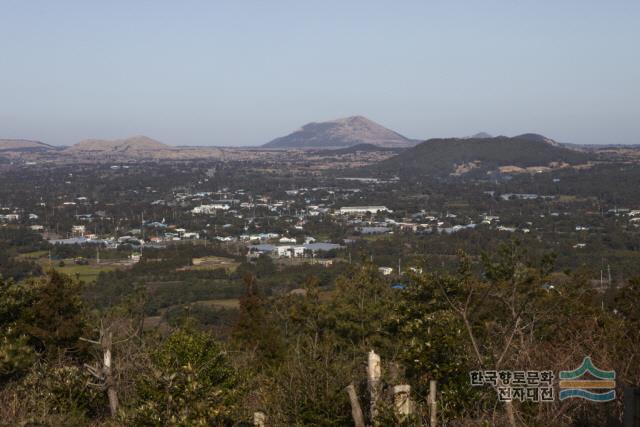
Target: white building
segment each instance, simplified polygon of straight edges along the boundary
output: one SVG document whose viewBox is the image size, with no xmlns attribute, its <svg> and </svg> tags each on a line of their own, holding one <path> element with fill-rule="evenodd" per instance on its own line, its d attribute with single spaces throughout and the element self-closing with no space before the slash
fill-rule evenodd
<svg viewBox="0 0 640 427">
<path fill-rule="evenodd" d="M 484 214 L 482 223 L 485 224 L 490 224 L 494 222 L 498 222 L 500 221 L 500 217 L 499 216 L 485 215 Z"/>
<path fill-rule="evenodd" d="M 391 275 L 393 272 L 393 268 L 389 267 L 379 267 L 378 270 L 381 274 L 387 276 L 387 275 Z"/>
<path fill-rule="evenodd" d="M 296 257 L 302 257 L 313 256 L 319 252 L 335 250 L 340 248 L 340 244 L 322 242 L 320 243 L 307 243 L 300 245 L 283 245 L 261 244 L 248 246 L 250 253 L 255 253 L 270 254 L 277 257 L 287 257 L 291 258 Z"/>
<path fill-rule="evenodd" d="M 258 241 L 264 241 L 278 238 L 280 234 L 276 233 L 262 233 L 258 234 L 250 234 L 252 235 L 244 234 L 239 236 L 240 240 L 245 241 L 249 241 L 253 242 Z"/>
<path fill-rule="evenodd" d="M 194 214 L 215 214 L 219 210 L 229 210 L 231 205 L 220 203 L 214 203 L 216 204 L 202 205 L 193 208 L 191 211 Z"/>
<path fill-rule="evenodd" d="M 340 208 L 339 213 L 342 214 L 364 214 L 368 213 L 375 214 L 379 212 L 393 212 L 384 206 L 347 206 Z"/>
<path fill-rule="evenodd" d="M 85 233 L 86 229 L 87 228 L 83 225 L 73 225 L 71 229 L 71 232 L 76 235 L 82 235 Z"/>
<path fill-rule="evenodd" d="M 283 246 L 276 246 L 276 252 L 277 256 L 282 257 L 303 257 L 305 252 L 305 247 L 300 245 L 301 246 L 291 245 L 285 245 Z"/>
</svg>

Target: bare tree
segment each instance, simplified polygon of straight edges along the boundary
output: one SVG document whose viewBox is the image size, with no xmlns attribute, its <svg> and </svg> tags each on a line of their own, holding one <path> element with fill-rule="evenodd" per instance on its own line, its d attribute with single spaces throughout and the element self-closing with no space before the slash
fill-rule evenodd
<svg viewBox="0 0 640 427">
<path fill-rule="evenodd" d="M 113 338 L 112 325 L 106 328 L 101 320 L 99 331 L 99 336 L 98 340 L 94 340 L 81 337 L 80 340 L 96 345 L 101 353 L 101 360 L 96 361 L 94 365 L 84 364 L 85 368 L 98 382 L 90 384 L 105 391 L 108 398 L 110 413 L 114 419 L 117 415 L 119 403 L 118 396 L 117 382 L 114 374 L 113 363 L 113 346 L 119 344 L 126 342 L 135 336 L 135 334 L 129 335 L 127 338 L 113 342 Z"/>
</svg>

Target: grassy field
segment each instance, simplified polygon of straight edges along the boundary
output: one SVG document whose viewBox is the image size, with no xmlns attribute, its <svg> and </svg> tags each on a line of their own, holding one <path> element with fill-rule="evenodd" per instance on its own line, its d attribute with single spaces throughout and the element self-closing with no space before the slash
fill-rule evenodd
<svg viewBox="0 0 640 427">
<path fill-rule="evenodd" d="M 371 241 L 386 240 L 390 240 L 393 236 L 389 234 L 384 233 L 386 234 L 369 234 L 360 236 L 361 240 Z"/>
<path fill-rule="evenodd" d="M 215 256 L 207 256 L 209 257 L 197 258 L 192 259 L 192 266 L 186 267 L 182 270 L 213 270 L 223 268 L 229 272 L 235 271 L 239 264 L 239 263 L 230 258 L 219 257 Z"/>
<path fill-rule="evenodd" d="M 235 309 L 239 308 L 239 299 L 235 298 L 231 299 L 217 299 L 198 301 L 194 303 L 202 304 L 214 307 L 217 307 L 229 309 Z"/>
<path fill-rule="evenodd" d="M 47 257 L 37 258 L 36 260 L 46 272 L 51 266 L 58 271 L 76 278 L 85 283 L 89 283 L 95 281 L 100 273 L 114 270 L 125 266 L 120 262 L 115 262 L 103 261 L 99 264 L 95 264 L 95 260 L 91 260 L 90 264 L 86 265 L 81 265 L 75 264 L 74 259 L 66 259 L 62 260 L 63 266 L 60 265 L 60 260 L 49 261 Z"/>
<path fill-rule="evenodd" d="M 77 265 L 73 264 L 73 260 L 69 260 L 70 264 L 66 264 L 62 267 L 57 266 L 55 263 L 53 264 L 56 269 L 57 270 L 73 277 L 77 277 L 81 282 L 89 283 L 95 281 L 100 273 L 104 271 L 113 271 L 117 267 L 108 265 Z"/>
<path fill-rule="evenodd" d="M 25 253 L 19 255 L 19 258 L 22 258 L 32 260 L 36 260 L 42 258 L 47 258 L 49 254 L 50 253 L 46 250 L 42 250 L 40 251 L 36 251 Z"/>
</svg>

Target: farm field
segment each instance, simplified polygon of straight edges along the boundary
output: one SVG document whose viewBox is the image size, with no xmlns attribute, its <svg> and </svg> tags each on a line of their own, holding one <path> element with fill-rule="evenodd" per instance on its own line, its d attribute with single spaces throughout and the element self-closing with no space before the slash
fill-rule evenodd
<svg viewBox="0 0 640 427">
<path fill-rule="evenodd" d="M 98 276 L 101 272 L 106 272 L 129 267 L 132 263 L 127 260 L 102 260 L 99 265 L 95 260 L 87 260 L 88 264 L 77 264 L 73 258 L 68 258 L 60 260 L 49 260 L 46 253 L 42 256 L 36 256 L 35 252 L 26 255 L 28 255 L 38 263 L 44 271 L 53 268 L 58 271 L 71 276 L 85 283 L 90 283 L 96 280 Z"/>
<path fill-rule="evenodd" d="M 180 271 L 197 270 L 213 270 L 223 268 L 230 273 L 236 270 L 239 264 L 239 263 L 230 258 L 221 257 L 215 256 L 206 256 L 208 257 L 193 258 L 191 266 L 181 268 Z"/>
</svg>

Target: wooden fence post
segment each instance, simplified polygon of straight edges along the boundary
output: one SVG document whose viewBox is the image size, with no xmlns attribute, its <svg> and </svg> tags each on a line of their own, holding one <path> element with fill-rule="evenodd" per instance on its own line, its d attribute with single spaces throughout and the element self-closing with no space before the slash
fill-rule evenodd
<svg viewBox="0 0 640 427">
<path fill-rule="evenodd" d="M 510 399 L 505 401 L 505 407 L 509 424 L 512 427 L 517 427 L 517 424 L 514 411 L 512 400 L 511 401 Z"/>
<path fill-rule="evenodd" d="M 355 427 L 365 427 L 364 415 L 363 414 L 353 382 L 346 387 L 347 394 L 348 393 L 351 406 L 352 413 L 352 417 L 354 422 Z"/>
<path fill-rule="evenodd" d="M 101 336 L 101 347 L 103 351 L 103 368 L 105 385 L 109 402 L 111 416 L 115 418 L 117 414 L 118 404 L 118 399 L 115 381 L 112 371 L 112 332 L 109 331 Z"/>
<path fill-rule="evenodd" d="M 394 408 L 397 418 L 401 421 L 405 420 L 412 412 L 412 403 L 410 399 L 410 395 L 411 387 L 410 385 L 403 384 L 401 385 L 397 385 L 393 387 L 393 398 Z"/>
<path fill-rule="evenodd" d="M 430 380 L 429 387 L 430 391 L 427 400 L 429 405 L 430 411 L 430 427 L 437 427 L 437 397 L 436 399 L 437 385 L 436 380 Z"/>
<path fill-rule="evenodd" d="M 256 411 L 253 415 L 253 425 L 256 427 L 265 427 L 266 425 L 266 415 L 264 412 L 260 411 Z"/>
<path fill-rule="evenodd" d="M 372 350 L 368 354 L 367 377 L 370 396 L 370 417 L 372 424 L 376 424 L 375 420 L 378 413 L 377 407 L 380 391 L 381 367 L 381 357 Z"/>
</svg>

